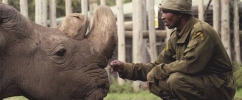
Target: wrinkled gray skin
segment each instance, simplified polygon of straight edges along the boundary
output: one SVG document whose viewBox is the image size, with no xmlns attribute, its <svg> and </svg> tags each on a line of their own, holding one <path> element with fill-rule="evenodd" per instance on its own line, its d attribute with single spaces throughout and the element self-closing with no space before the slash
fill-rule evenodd
<svg viewBox="0 0 242 100">
<path fill-rule="evenodd" d="M 86 30 L 88 23 L 85 16 L 78 14 L 73 14 L 69 16 L 56 28 L 50 28 L 39 25 L 27 19 L 16 10 L 8 5 L 0 4 L 0 79 L 0 99 L 12 96 L 23 95 L 32 100 L 100 100 L 106 96 L 109 88 L 109 83 L 107 74 L 104 68 L 107 66 L 108 61 L 111 57 L 117 42 L 116 30 L 117 32 L 116 21 L 110 9 L 106 6 L 99 6 L 95 13 L 93 25 L 89 33 L 85 37 Z"/>
</svg>

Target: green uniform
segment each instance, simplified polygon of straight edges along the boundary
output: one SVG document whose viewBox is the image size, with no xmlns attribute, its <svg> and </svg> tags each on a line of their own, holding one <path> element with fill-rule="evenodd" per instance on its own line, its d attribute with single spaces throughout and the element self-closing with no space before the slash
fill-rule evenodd
<svg viewBox="0 0 242 100">
<path fill-rule="evenodd" d="M 183 100 L 223 100 L 232 100 L 235 93 L 235 84 L 233 74 L 233 69 L 232 64 L 220 39 L 218 35 L 212 27 L 206 23 L 197 19 L 192 16 L 188 21 L 184 28 L 181 31 L 182 35 L 180 36 L 177 32 L 175 28 L 171 35 L 171 36 L 162 52 L 159 55 L 157 59 L 154 63 L 142 64 L 144 63 L 124 63 L 124 72 L 119 74 L 121 78 L 133 80 L 137 80 L 148 81 L 151 83 L 151 91 L 156 95 L 168 100 L 173 98 Z"/>
</svg>

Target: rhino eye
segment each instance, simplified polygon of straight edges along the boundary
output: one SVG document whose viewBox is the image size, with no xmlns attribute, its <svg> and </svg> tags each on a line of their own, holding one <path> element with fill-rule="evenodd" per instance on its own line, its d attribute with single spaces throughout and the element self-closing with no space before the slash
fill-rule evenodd
<svg viewBox="0 0 242 100">
<path fill-rule="evenodd" d="M 65 49 L 63 49 L 59 50 L 56 54 L 56 55 L 61 57 L 65 55 L 66 51 Z"/>
</svg>

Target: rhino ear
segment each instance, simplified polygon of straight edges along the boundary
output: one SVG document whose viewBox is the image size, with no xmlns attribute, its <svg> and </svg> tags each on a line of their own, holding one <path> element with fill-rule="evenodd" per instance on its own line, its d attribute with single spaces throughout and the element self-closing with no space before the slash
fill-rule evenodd
<svg viewBox="0 0 242 100">
<path fill-rule="evenodd" d="M 78 40 L 82 40 L 84 38 L 88 25 L 88 21 L 86 17 L 87 16 L 81 15 L 83 14 L 74 13 L 72 14 L 71 14 L 62 21 L 57 27 L 63 34 L 65 34 L 70 37 Z"/>
<path fill-rule="evenodd" d="M 14 8 L 6 4 L 0 3 L 0 22 L 1 34 L 5 34 L 5 36 L 7 32 L 9 36 L 14 36 L 11 38 L 14 39 L 23 39 L 28 37 L 33 33 L 34 29 L 33 30 L 34 23 L 28 19 L 24 17 L 21 13 Z M 9 38 L 11 37 L 7 37 Z"/>
<path fill-rule="evenodd" d="M 113 14 L 111 10 L 108 6 L 102 5 L 97 8 L 95 13 L 94 14 L 93 19 L 93 23 L 92 27 L 90 31 L 87 35 L 88 39 L 94 47 L 94 50 L 100 54 L 100 55 L 105 57 L 108 59 L 112 57 L 112 53 L 116 46 L 117 42 L 117 29 L 115 16 Z"/>
</svg>

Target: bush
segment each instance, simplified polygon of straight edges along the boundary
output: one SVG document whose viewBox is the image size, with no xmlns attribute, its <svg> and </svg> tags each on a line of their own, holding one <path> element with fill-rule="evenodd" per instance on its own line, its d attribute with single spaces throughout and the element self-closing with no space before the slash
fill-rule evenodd
<svg viewBox="0 0 242 100">
<path fill-rule="evenodd" d="M 242 76 L 241 78 L 242 74 L 242 66 L 237 66 L 239 65 L 235 64 L 235 69 L 234 76 L 235 74 L 236 85 L 237 89 L 238 89 L 242 88 Z"/>
</svg>

